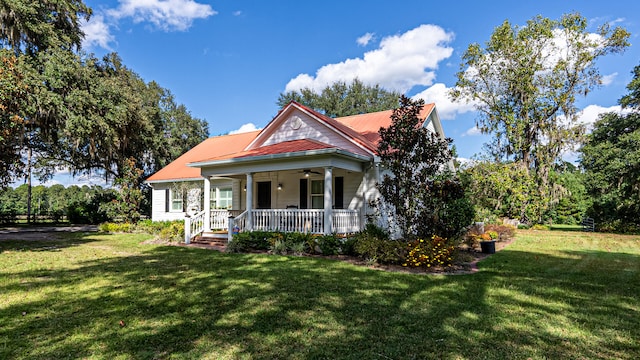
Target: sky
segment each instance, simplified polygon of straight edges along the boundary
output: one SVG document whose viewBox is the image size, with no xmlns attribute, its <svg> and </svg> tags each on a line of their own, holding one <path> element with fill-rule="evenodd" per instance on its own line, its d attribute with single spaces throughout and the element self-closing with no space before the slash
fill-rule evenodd
<svg viewBox="0 0 640 360">
<path fill-rule="evenodd" d="M 631 33 L 630 46 L 623 54 L 612 54 L 599 59 L 596 65 L 603 76 L 603 84 L 577 103 L 585 122 L 593 123 L 599 113 L 618 110 L 617 101 L 626 91 L 633 67 L 640 64 L 640 1 L 437 1 L 325 0 L 321 1 L 165 0 L 84 0 L 93 10 L 93 17 L 82 27 L 85 34 L 83 50 L 100 55 L 116 51 L 127 66 L 147 81 L 155 81 L 172 92 L 177 102 L 185 105 L 193 116 L 208 121 L 210 136 L 263 128 L 280 110 L 276 104 L 279 94 L 304 87 L 320 89 L 336 81 L 351 82 L 354 78 L 436 104 L 446 136 L 451 137 L 461 159 L 469 159 L 480 152 L 488 136 L 480 134 L 475 126 L 476 114 L 470 106 L 451 102 L 446 92 L 455 85 L 463 53 L 471 43 L 485 44 L 495 28 L 507 20 L 514 25 L 523 25 L 537 15 L 557 20 L 564 14 L 578 12 L 589 21 L 589 31 L 595 31 L 601 25 L 621 26 Z M 101 178 L 73 178 L 63 171 L 46 184 L 101 183 Z"/>
</svg>

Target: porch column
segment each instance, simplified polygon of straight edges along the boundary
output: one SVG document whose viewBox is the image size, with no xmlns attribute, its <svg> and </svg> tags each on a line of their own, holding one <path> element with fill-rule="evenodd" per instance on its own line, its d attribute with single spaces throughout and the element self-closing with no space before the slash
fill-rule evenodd
<svg viewBox="0 0 640 360">
<path fill-rule="evenodd" d="M 204 213 L 205 211 L 204 218 L 204 231 L 207 232 L 211 230 L 211 203 L 210 199 L 211 195 L 211 180 L 207 175 L 204 179 Z"/>
<path fill-rule="evenodd" d="M 246 173 L 246 210 L 247 214 L 246 221 L 246 228 L 249 230 L 253 230 L 252 218 L 252 214 L 253 194 L 253 173 Z"/>
<path fill-rule="evenodd" d="M 324 180 L 324 234 L 330 234 L 333 232 L 332 227 L 332 197 L 333 199 L 332 190 L 332 167 L 325 167 Z"/>
</svg>

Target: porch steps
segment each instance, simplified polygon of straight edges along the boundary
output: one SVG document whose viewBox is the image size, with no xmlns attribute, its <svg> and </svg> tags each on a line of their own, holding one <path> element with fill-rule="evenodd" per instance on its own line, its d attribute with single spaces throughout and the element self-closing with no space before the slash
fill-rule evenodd
<svg viewBox="0 0 640 360">
<path fill-rule="evenodd" d="M 192 244 L 201 246 L 212 247 L 217 249 L 221 251 L 225 250 L 228 242 L 226 237 L 228 236 L 227 232 L 218 232 L 212 231 L 210 232 L 205 232 L 197 236 L 192 240 Z"/>
</svg>

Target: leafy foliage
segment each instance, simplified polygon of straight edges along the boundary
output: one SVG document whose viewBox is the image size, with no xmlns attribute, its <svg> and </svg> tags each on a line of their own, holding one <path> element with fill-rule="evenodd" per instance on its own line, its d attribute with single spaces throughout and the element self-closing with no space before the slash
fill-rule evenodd
<svg viewBox="0 0 640 360">
<path fill-rule="evenodd" d="M 386 110 L 393 108 L 396 106 L 399 93 L 386 91 L 378 86 L 380 85 L 370 86 L 366 85 L 357 79 L 355 79 L 348 85 L 344 82 L 337 82 L 323 89 L 319 94 L 312 89 L 308 88 L 304 88 L 298 92 L 293 91 L 280 94 L 277 104 L 279 107 L 283 107 L 292 101 L 296 101 L 330 117 L 340 117 Z"/>
<path fill-rule="evenodd" d="M 118 189 L 117 198 L 103 206 L 112 218 L 121 217 L 124 222 L 129 223 L 135 223 L 139 221 L 141 216 L 139 211 L 141 203 L 143 199 L 143 194 L 141 188 L 140 180 L 143 170 L 136 168 L 136 162 L 134 158 L 129 158 L 125 165 L 121 177 L 116 178 L 114 184 Z"/>
<path fill-rule="evenodd" d="M 378 146 L 378 152 L 384 172 L 382 182 L 377 185 L 384 200 L 377 203 L 382 213 L 390 220 L 390 228 L 398 227 L 406 238 L 427 238 L 435 234 L 452 238 L 458 236 L 460 231 L 473 220 L 473 210 L 468 201 L 460 181 L 447 170 L 452 159 L 452 152 L 449 148 L 452 139 L 441 139 L 438 134 L 432 132 L 422 125 L 420 114 L 424 104 L 422 100 L 414 101 L 402 95 L 400 99 L 400 107 L 394 110 L 391 117 L 392 123 L 390 127 L 380 129 L 380 142 Z M 384 208 L 385 204 L 390 204 L 392 208 Z"/>
<path fill-rule="evenodd" d="M 602 115 L 594 125 L 594 129 L 588 137 L 588 141 L 581 149 L 581 165 L 584 169 L 586 178 L 585 184 L 588 192 L 593 198 L 593 203 L 589 212 L 596 222 L 618 231 L 633 231 L 640 228 L 640 220 L 637 215 L 640 211 L 640 111 L 638 95 L 640 91 L 640 66 L 636 66 L 634 70 L 634 79 L 627 87 L 630 92 L 620 100 L 621 106 L 632 111 L 627 114 L 610 113 Z"/>
<path fill-rule="evenodd" d="M 535 202 L 533 211 L 539 221 L 549 203 L 557 200 L 550 173 L 563 152 L 581 141 L 584 133 L 584 126 L 578 122 L 578 113 L 575 105 L 576 97 L 587 94 L 602 81 L 595 61 L 604 55 L 622 52 L 628 45 L 629 33 L 621 28 L 611 28 L 607 25 L 600 27 L 596 35 L 587 32 L 588 21 L 578 14 L 567 14 L 557 21 L 537 16 L 522 27 L 512 26 L 507 20 L 495 30 L 483 49 L 480 44 L 471 44 L 464 54 L 455 89 L 451 93 L 453 100 L 472 102 L 479 113 L 478 126 L 482 132 L 492 134 L 493 141 L 487 148 L 496 161 L 513 161 L 526 172 L 532 171 L 531 178 L 536 185 L 535 192 L 541 195 L 537 198 L 525 197 L 525 202 Z M 526 203 L 521 210 L 521 217 L 531 210 Z"/>
<path fill-rule="evenodd" d="M 453 263 L 456 248 L 454 244 L 446 239 L 436 235 L 427 240 L 421 239 L 413 240 L 407 244 L 407 254 L 403 266 L 412 267 L 422 267 L 426 268 L 439 267 L 443 268 L 451 266 Z"/>
<path fill-rule="evenodd" d="M 62 48 L 68 50 L 79 47 L 84 35 L 80 27 L 80 20 L 89 20 L 92 10 L 80 0 L 0 0 L 0 45 L 9 46 L 17 52 L 24 51 L 28 53 L 32 53 L 52 48 Z"/>
</svg>

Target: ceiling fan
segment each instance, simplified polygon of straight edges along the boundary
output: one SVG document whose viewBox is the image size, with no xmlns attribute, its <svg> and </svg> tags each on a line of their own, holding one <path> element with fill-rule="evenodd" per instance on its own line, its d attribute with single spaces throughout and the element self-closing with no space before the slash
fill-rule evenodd
<svg viewBox="0 0 640 360">
<path fill-rule="evenodd" d="M 316 174 L 320 175 L 322 173 L 308 169 L 303 169 L 305 170 L 300 171 L 300 173 L 304 173 L 305 177 L 309 177 L 312 174 Z"/>
</svg>

